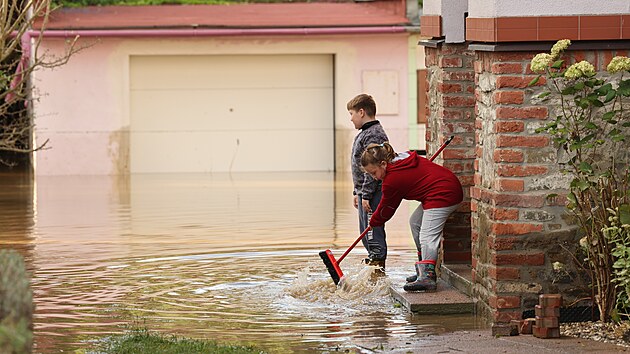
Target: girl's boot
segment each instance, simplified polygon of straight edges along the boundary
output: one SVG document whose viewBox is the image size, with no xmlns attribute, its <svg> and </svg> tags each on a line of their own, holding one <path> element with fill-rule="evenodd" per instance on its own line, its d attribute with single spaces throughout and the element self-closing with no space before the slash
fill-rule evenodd
<svg viewBox="0 0 630 354">
<path fill-rule="evenodd" d="M 437 278 L 435 270 L 435 261 L 431 260 L 426 260 L 424 261 L 417 262 L 415 266 L 418 276 L 416 281 L 405 284 L 403 288 L 405 291 L 410 292 L 435 291 L 437 287 Z"/>
<path fill-rule="evenodd" d="M 407 283 L 411 282 L 415 282 L 417 280 L 418 276 L 419 275 L 416 274 L 406 277 L 406 281 Z M 418 257 L 418 261 L 422 261 L 422 258 L 421 253 L 419 250 L 417 253 Z"/>
</svg>

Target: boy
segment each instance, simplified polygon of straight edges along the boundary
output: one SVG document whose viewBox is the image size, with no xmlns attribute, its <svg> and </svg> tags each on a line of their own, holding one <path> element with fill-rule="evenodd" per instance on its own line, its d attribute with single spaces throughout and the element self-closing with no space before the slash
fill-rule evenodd
<svg viewBox="0 0 630 354">
<path fill-rule="evenodd" d="M 368 226 L 372 211 L 376 209 L 381 199 L 381 181 L 375 179 L 363 171 L 361 164 L 361 156 L 369 144 L 381 144 L 389 140 L 381 124 L 376 118 L 376 103 L 370 95 L 359 94 L 347 103 L 347 109 L 350 115 L 350 120 L 359 131 L 353 142 L 351 160 L 351 166 L 354 188 L 353 193 L 354 197 L 353 204 L 358 209 L 360 232 L 362 233 Z M 386 237 L 384 226 L 378 226 L 368 232 L 362 240 L 364 246 L 368 252 L 368 256 L 365 260 L 366 265 L 377 266 L 384 272 L 387 253 Z"/>
</svg>

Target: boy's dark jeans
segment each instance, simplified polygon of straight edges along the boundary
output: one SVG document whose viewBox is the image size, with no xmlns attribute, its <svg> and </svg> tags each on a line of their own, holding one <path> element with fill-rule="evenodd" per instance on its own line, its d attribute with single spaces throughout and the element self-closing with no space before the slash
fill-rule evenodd
<svg viewBox="0 0 630 354">
<path fill-rule="evenodd" d="M 387 252 L 386 235 L 384 226 L 380 227 L 375 227 L 363 237 L 362 242 L 368 253 L 368 257 L 372 260 L 385 260 L 387 256 Z M 360 232 L 362 232 L 368 227 L 371 214 L 366 213 L 362 207 L 362 197 L 359 195 L 358 202 L 358 211 Z M 382 196 L 381 189 L 375 192 L 370 202 L 370 206 L 373 211 L 377 208 Z"/>
</svg>

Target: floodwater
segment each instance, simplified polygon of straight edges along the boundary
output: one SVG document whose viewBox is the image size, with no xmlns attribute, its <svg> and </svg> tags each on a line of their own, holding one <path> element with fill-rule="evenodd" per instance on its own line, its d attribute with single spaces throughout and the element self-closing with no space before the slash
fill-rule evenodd
<svg viewBox="0 0 630 354">
<path fill-rule="evenodd" d="M 419 336 L 425 337 L 450 331 L 478 328 L 481 324 L 472 316 L 414 316 L 394 304 L 388 293 L 389 283 L 400 281 L 412 271 L 415 253 L 406 221 L 413 204 L 402 204 L 392 221 L 387 224 L 389 254 L 386 277 L 375 283 L 369 282 L 369 270 L 360 264 L 366 253 L 360 243 L 340 265 L 348 277 L 349 289 L 336 289 L 317 253 L 329 247 L 338 258 L 358 236 L 356 210 L 352 207 L 350 177 L 326 173 L 252 173 L 248 174 L 151 174 L 120 177 L 104 176 L 83 176 L 39 177 L 33 182 L 29 176 L 0 174 L 0 247 L 17 249 L 23 254 L 31 273 L 35 304 L 35 352 L 53 353 L 92 348 L 103 339 L 135 327 L 189 337 L 256 345 L 269 352 L 348 351 L 370 352 L 361 343 L 389 343 Z"/>
</svg>

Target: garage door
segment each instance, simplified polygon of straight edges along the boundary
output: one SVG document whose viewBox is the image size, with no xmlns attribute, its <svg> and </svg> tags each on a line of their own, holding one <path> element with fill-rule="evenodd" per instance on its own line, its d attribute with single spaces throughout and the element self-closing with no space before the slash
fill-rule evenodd
<svg viewBox="0 0 630 354">
<path fill-rule="evenodd" d="M 130 173 L 179 172 L 317 171 L 332 171 L 334 167 L 333 80 L 333 55 L 214 55 L 210 56 L 133 56 L 130 60 L 130 100 L 131 112 L 130 135 Z"/>
</svg>

